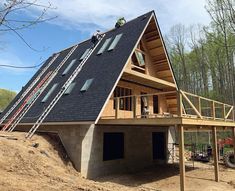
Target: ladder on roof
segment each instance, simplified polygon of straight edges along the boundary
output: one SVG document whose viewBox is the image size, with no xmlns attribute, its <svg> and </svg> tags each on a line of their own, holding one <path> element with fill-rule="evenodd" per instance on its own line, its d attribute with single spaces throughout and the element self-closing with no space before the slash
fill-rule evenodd
<svg viewBox="0 0 235 191">
<path fill-rule="evenodd" d="M 44 111 L 33 126 L 26 135 L 26 138 L 29 139 L 31 138 L 39 127 L 50 112 L 56 104 L 60 99 L 69 86 L 77 76 L 81 70 L 83 66 L 86 62 L 90 56 L 102 40 L 104 38 L 105 34 L 103 34 L 100 38 L 96 45 L 94 47 L 90 48 L 85 57 L 84 58 L 71 75 L 54 98 L 49 105 Z"/>
<path fill-rule="evenodd" d="M 0 122 L 0 126 L 12 112 L 24 98 L 36 84 L 40 79 L 47 69 L 52 65 L 59 55 L 59 53 L 55 55 L 52 59 L 47 65 L 47 66 L 43 68 L 43 69 L 39 75 L 37 77 L 23 93 L 20 97 L 14 104 L 1 119 Z"/>
<path fill-rule="evenodd" d="M 24 111 L 30 106 L 34 99 L 36 99 L 39 94 L 43 91 L 41 91 L 44 85 L 44 88 L 46 83 L 46 82 L 49 77 L 50 76 L 52 72 L 50 71 L 39 83 L 30 94 L 24 101 L 22 104 L 13 115 L 4 126 L 2 129 L 2 131 L 6 131 L 9 127 L 10 125 L 11 127 L 9 128 L 11 128 L 22 114 L 26 112 Z M 12 123 L 19 114 L 21 114 L 20 115 L 12 125 Z"/>
<path fill-rule="evenodd" d="M 53 72 L 49 72 L 44 78 L 38 85 L 31 94 L 30 94 L 22 105 L 16 112 L 6 125 L 2 128 L 3 131 L 8 129 L 9 132 L 12 132 L 19 123 L 21 120 L 31 107 L 36 101 L 37 99 L 54 78 L 60 69 L 68 59 L 71 56 L 78 46 L 79 45 L 75 45 L 61 62 Z M 14 121 L 15 117 L 17 119 Z M 13 125 L 12 123 L 13 121 Z"/>
</svg>

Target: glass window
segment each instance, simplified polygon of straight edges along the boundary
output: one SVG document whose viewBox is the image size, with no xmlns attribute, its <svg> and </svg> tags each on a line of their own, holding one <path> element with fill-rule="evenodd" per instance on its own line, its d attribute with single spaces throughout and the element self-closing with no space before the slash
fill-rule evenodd
<svg viewBox="0 0 235 191">
<path fill-rule="evenodd" d="M 76 82 L 72 82 L 74 83 L 71 83 L 64 93 L 64 95 L 69 95 L 75 86 L 76 84 Z"/>
<path fill-rule="evenodd" d="M 106 49 L 107 47 L 110 43 L 112 39 L 113 38 L 109 38 L 108 40 L 107 38 L 103 45 L 100 49 L 97 54 L 98 55 L 102 54 Z"/>
<path fill-rule="evenodd" d="M 141 52 L 137 51 L 135 51 L 135 53 L 139 66 L 145 66 L 145 60 L 144 56 Z"/>
<path fill-rule="evenodd" d="M 58 83 L 57 83 L 55 84 L 54 84 L 45 96 L 41 102 L 44 103 L 47 101 L 50 96 L 54 91 L 57 87 L 58 85 Z"/>
<path fill-rule="evenodd" d="M 108 49 L 108 51 L 109 51 L 113 50 L 116 46 L 117 44 L 120 40 L 123 34 L 120 34 L 116 36 L 111 44 Z"/>
<path fill-rule="evenodd" d="M 66 75 L 71 68 L 74 64 L 76 61 L 76 59 L 73 59 L 67 67 L 62 74 L 62 76 Z"/>
<path fill-rule="evenodd" d="M 86 49 L 86 50 L 83 54 L 80 59 L 80 61 L 84 59 L 90 50 L 90 48 Z"/>
<path fill-rule="evenodd" d="M 93 81 L 93 79 L 90 79 L 86 80 L 86 81 L 82 87 L 80 91 L 82 92 L 87 91 Z"/>
</svg>

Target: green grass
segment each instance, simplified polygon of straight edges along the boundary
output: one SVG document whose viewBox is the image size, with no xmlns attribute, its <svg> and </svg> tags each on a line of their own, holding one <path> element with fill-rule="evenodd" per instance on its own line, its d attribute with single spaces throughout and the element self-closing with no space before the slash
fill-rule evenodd
<svg viewBox="0 0 235 191">
<path fill-rule="evenodd" d="M 7 90 L 5 89 L 0 89 L 0 110 L 4 110 L 7 106 L 14 98 L 16 96 L 16 92 Z"/>
</svg>

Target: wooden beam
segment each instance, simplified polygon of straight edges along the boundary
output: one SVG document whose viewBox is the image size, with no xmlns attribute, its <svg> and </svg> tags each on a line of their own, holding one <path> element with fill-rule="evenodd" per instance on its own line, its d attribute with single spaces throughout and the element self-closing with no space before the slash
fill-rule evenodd
<svg viewBox="0 0 235 191">
<path fill-rule="evenodd" d="M 234 108 L 234 106 L 232 106 L 225 117 L 226 120 L 232 112 Z"/>
<path fill-rule="evenodd" d="M 180 91 L 185 100 L 186 100 L 195 112 L 196 113 L 198 117 L 202 119 L 201 113 L 197 110 L 197 109 L 192 103 L 189 99 L 184 93 L 183 91 Z"/>
<path fill-rule="evenodd" d="M 213 100 L 211 103 L 211 110 L 212 118 L 215 119 L 216 118 L 215 109 L 215 102 Z"/>
<path fill-rule="evenodd" d="M 115 107 L 116 105 L 115 112 L 115 119 L 118 119 L 119 109 L 119 102 L 120 104 L 119 99 L 121 98 L 114 98 L 115 100 L 115 104 L 116 102 Z"/>
<path fill-rule="evenodd" d="M 213 151 L 214 165 L 215 181 L 218 182 L 219 182 L 219 173 L 218 158 L 218 153 L 217 142 L 217 138 L 216 127 L 214 126 L 212 127 L 212 131 L 213 147 Z"/>
<path fill-rule="evenodd" d="M 181 191 L 185 191 L 185 167 L 184 150 L 184 127 L 181 125 L 178 126 L 179 140 L 179 158 L 180 174 L 180 189 Z"/>
<path fill-rule="evenodd" d="M 222 119 L 223 117 L 225 121 L 226 111 L 225 104 L 222 104 Z"/>
<path fill-rule="evenodd" d="M 145 74 L 142 74 L 142 73 L 130 70 L 129 71 L 128 69 L 124 71 L 124 74 L 129 75 L 141 80 L 142 78 L 142 80 L 146 80 L 152 83 L 155 83 L 160 85 L 167 86 L 171 87 L 176 88 L 176 85 L 173 83 L 160 79 L 155 77 L 149 76 Z"/>
<path fill-rule="evenodd" d="M 136 108 L 137 104 L 137 100 L 135 95 L 134 97 L 133 95 L 132 100 L 133 114 L 133 118 L 137 118 L 136 117 L 137 112 L 136 114 L 137 111 L 137 106 Z"/>
<path fill-rule="evenodd" d="M 182 117 L 183 112 L 182 105 L 183 101 L 182 103 L 182 95 L 178 90 L 178 97 L 177 101 L 178 115 L 180 117 Z"/>
</svg>

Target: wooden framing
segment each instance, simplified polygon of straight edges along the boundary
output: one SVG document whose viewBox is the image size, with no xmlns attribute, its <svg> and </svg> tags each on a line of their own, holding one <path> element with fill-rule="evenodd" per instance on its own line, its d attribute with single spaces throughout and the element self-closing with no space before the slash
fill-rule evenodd
<svg viewBox="0 0 235 191">
<path fill-rule="evenodd" d="M 146 27 L 134 48 L 126 63 L 125 67 L 119 77 L 112 91 L 112 93 L 119 83 L 132 83 L 133 89 L 137 88 L 137 86 L 142 86 L 143 89 L 148 87 L 156 90 L 153 92 L 147 90 L 145 96 L 150 97 L 157 94 L 161 98 L 160 103 L 164 105 L 164 110 L 162 110 L 157 114 L 151 113 L 143 117 L 140 108 L 141 94 L 142 90 L 138 89 L 139 93 L 135 93 L 130 96 L 123 96 L 115 98 L 110 94 L 108 99 L 105 104 L 95 124 L 106 125 L 132 125 L 169 126 L 178 126 L 179 139 L 180 173 L 180 187 L 181 191 L 185 191 L 185 175 L 184 152 L 184 130 L 194 130 L 200 128 L 200 130 L 212 130 L 214 147 L 213 146 L 215 173 L 215 180 L 219 182 L 218 153 L 216 144 L 217 140 L 216 133 L 217 128 L 222 129 L 226 127 L 232 127 L 233 131 L 234 143 L 235 146 L 235 127 L 234 118 L 231 116 L 234 111 L 234 107 L 230 105 L 186 92 L 178 89 L 168 57 L 159 27 L 156 20 L 155 16 L 150 18 L 150 19 Z M 117 106 L 114 112 L 112 108 L 105 108 L 114 99 L 117 105 L 123 97 L 130 97 L 132 101 L 132 110 L 127 113 L 120 111 Z M 140 67 L 132 64 L 131 58 L 135 51 L 141 52 L 145 57 L 145 67 Z M 209 106 L 206 109 L 210 109 L 210 116 L 207 116 L 205 111 L 204 102 L 207 102 Z M 102 112 L 115 115 L 106 116 L 102 114 Z M 194 113 L 187 112 L 191 109 Z M 191 107 L 189 108 L 185 108 L 186 105 Z M 193 99 L 197 102 L 195 104 Z M 153 104 L 151 102 L 147 104 Z"/>
<path fill-rule="evenodd" d="M 218 154 L 217 139 L 217 135 L 216 131 L 217 131 L 215 126 L 212 127 L 212 131 L 213 147 L 213 153 L 214 163 L 215 179 L 216 182 L 219 182 L 219 173 L 218 158 Z"/>
<path fill-rule="evenodd" d="M 179 159 L 180 175 L 180 189 L 181 191 L 185 191 L 185 163 L 184 159 L 185 161 L 184 155 L 185 151 L 184 150 L 184 127 L 182 125 L 178 125 L 179 141 Z"/>
</svg>

